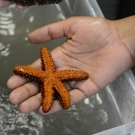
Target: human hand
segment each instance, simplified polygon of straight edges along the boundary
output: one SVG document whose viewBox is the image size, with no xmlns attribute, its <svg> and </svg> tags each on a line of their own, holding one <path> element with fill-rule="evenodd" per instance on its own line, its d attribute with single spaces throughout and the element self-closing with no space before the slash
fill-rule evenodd
<svg viewBox="0 0 135 135">
<path fill-rule="evenodd" d="M 11 1 L 5 0 L 0 0 L 0 8 L 8 7 L 9 6 L 13 4 Z M 26 8 L 28 7 L 24 7 L 20 5 L 16 5 L 16 9 L 21 10 L 25 9 Z"/>
<path fill-rule="evenodd" d="M 110 21 L 102 18 L 82 17 L 74 17 L 59 22 L 47 25 L 29 34 L 28 38 L 32 43 L 39 44 L 55 39 L 65 36 L 67 37 L 67 40 L 61 45 L 53 50 L 51 53 L 57 70 L 61 69 L 70 68 L 74 68 L 82 70 L 89 74 L 89 78 L 86 80 L 75 82 L 68 82 L 67 87 L 70 91 L 71 99 L 71 103 L 72 105 L 82 100 L 95 94 L 109 84 L 119 76 L 134 65 L 134 62 L 130 53 L 123 41 L 119 32 L 117 27 L 119 26 L 117 22 Z M 41 107 L 41 95 L 39 90 L 37 84 L 33 82 L 29 82 L 29 80 L 19 76 L 15 75 L 9 79 L 7 84 L 10 89 L 14 89 L 12 93 L 10 94 L 9 98 L 11 102 L 15 104 L 19 104 L 19 109 L 21 112 L 28 113 L 34 110 L 39 109 L 40 113 L 43 114 Z M 62 109 L 62 108 L 58 101 L 54 101 L 53 105 L 51 109 L 47 114 L 50 114 L 58 111 Z M 41 68 L 41 62 L 42 61 L 38 60 L 31 65 L 36 67 Z"/>
</svg>

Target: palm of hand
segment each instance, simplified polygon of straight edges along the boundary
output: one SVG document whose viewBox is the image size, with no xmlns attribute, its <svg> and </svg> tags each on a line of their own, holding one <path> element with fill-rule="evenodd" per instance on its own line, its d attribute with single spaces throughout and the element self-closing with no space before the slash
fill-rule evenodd
<svg viewBox="0 0 135 135">
<path fill-rule="evenodd" d="M 79 82 L 68 82 L 68 88 L 73 90 L 70 92 L 72 99 L 72 105 L 96 93 L 110 83 L 121 74 L 131 67 L 127 65 L 131 65 L 132 61 L 131 57 L 128 51 L 125 46 L 121 43 L 118 32 L 113 22 L 105 20 L 106 19 L 97 18 L 83 17 L 79 18 L 75 17 L 76 18 L 71 18 L 61 22 L 54 24 L 49 25 L 37 30 L 30 35 L 29 36 L 30 41 L 34 43 L 40 43 L 48 41 L 52 39 L 61 37 L 65 35 L 68 38 L 66 42 L 52 51 L 52 56 L 56 65 L 56 69 L 71 68 L 75 68 L 83 70 L 89 74 L 89 79 Z M 20 83 L 13 87 L 12 86 L 12 77 L 8 84 L 9 87 L 15 89 L 11 94 L 10 97 L 11 102 L 20 104 L 20 110 L 23 112 L 29 112 L 38 108 L 39 108 L 40 104 L 39 99 L 42 97 L 38 93 L 37 86 L 31 83 L 27 83 L 26 84 L 27 80 L 21 80 L 20 78 Z M 49 113 L 53 113 L 61 109 L 61 108 L 58 102 L 55 102 Z M 19 95 L 22 96 L 19 91 L 23 88 L 23 92 L 26 87 L 28 92 L 33 94 L 28 94 L 20 100 Z M 33 102 L 38 103 L 34 107 L 30 107 Z M 13 100 L 15 95 L 18 97 L 18 101 Z M 35 65 L 40 66 L 39 61 L 34 63 Z M 29 110 L 23 110 L 24 105 Z M 32 89 L 33 86 L 36 92 L 30 92 L 34 89 Z M 42 113 L 41 108 L 40 111 Z M 20 85 L 25 84 L 22 86 Z"/>
<path fill-rule="evenodd" d="M 60 50 L 63 52 L 58 56 L 53 58 L 60 59 L 61 59 L 63 65 L 70 66 L 68 67 L 78 68 L 85 71 L 90 74 L 89 75 L 89 80 L 83 82 L 83 85 L 76 84 L 72 85 L 72 88 L 77 87 L 83 91 L 86 97 L 87 96 L 88 97 L 96 93 L 114 80 L 120 75 L 126 71 L 129 67 L 124 64 L 128 62 L 128 63 L 132 62 L 132 60 L 130 55 L 127 49 L 121 42 L 116 28 L 114 23 L 100 18 L 100 19 L 95 18 L 91 19 L 87 18 L 83 18 L 75 22 L 75 26 L 74 24 L 70 29 L 70 31 L 67 35 L 68 39 L 61 47 L 60 45 Z M 55 51 L 54 49 L 54 54 L 59 54 Z M 130 59 L 131 61 L 126 61 Z"/>
</svg>

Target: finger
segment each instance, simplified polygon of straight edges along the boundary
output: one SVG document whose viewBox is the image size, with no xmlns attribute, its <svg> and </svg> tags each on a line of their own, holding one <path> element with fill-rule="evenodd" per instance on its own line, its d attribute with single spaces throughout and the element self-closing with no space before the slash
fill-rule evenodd
<svg viewBox="0 0 135 135">
<path fill-rule="evenodd" d="M 51 24 L 45 26 L 36 30 L 28 35 L 29 42 L 30 40 L 31 42 L 36 44 L 37 43 L 42 43 L 55 39 L 65 36 L 69 38 L 71 38 L 71 36 L 73 36 L 68 33 L 70 29 L 70 27 L 71 27 L 74 20 L 75 19 L 69 20 L 72 18 L 68 19 L 65 22 L 65 20 Z"/>
<path fill-rule="evenodd" d="M 75 90 L 70 91 L 71 99 L 71 105 L 75 104 L 85 99 L 86 97 L 86 95 L 81 91 L 77 89 L 73 89 Z M 49 112 L 45 113 L 42 111 L 42 107 L 40 107 L 39 112 L 43 115 L 47 115 L 52 114 L 59 111 L 63 110 L 63 109 L 59 101 L 54 101 L 52 107 Z"/>
<path fill-rule="evenodd" d="M 16 9 L 21 10 L 23 10 L 27 8 L 27 6 L 16 5 Z"/>
<path fill-rule="evenodd" d="M 13 3 L 7 0 L 0 0 L 0 8 L 6 7 L 12 5 Z"/>
<path fill-rule="evenodd" d="M 77 88 L 82 91 L 83 91 L 83 93 L 87 96 L 85 97 L 89 97 L 97 93 L 102 89 L 96 85 L 91 79 L 90 76 L 88 79 L 79 81 L 74 81 L 70 82 L 70 86 L 73 88 Z"/>
<path fill-rule="evenodd" d="M 41 98 L 41 93 L 37 94 L 37 95 L 30 98 L 19 104 L 18 108 L 20 112 L 24 113 L 28 113 L 32 111 L 37 110 L 41 105 L 41 101 L 42 103 Z"/>
<path fill-rule="evenodd" d="M 19 87 L 11 92 L 10 96 L 9 97 L 10 102 L 14 104 L 18 104 L 22 102 L 32 96 L 36 95 L 39 91 L 39 87 L 37 83 L 33 82 L 29 83 L 28 83 L 20 87 Z"/>
<path fill-rule="evenodd" d="M 27 82 L 29 81 L 29 79 L 18 75 L 13 75 L 12 78 L 11 76 L 7 82 L 7 84 L 8 88 L 12 89 L 16 89 L 16 88 L 21 86 Z M 41 68 L 41 60 L 39 59 L 32 64 L 31 65 L 31 66 L 39 68 Z"/>
<path fill-rule="evenodd" d="M 12 78 L 11 76 L 7 82 L 7 87 L 10 89 L 15 89 L 20 86 L 24 84 L 30 80 L 26 78 L 18 75 L 13 75 Z"/>
</svg>

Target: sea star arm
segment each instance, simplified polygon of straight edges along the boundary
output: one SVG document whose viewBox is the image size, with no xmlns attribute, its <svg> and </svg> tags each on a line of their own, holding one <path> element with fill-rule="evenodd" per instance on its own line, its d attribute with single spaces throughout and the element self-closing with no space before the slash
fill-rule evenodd
<svg viewBox="0 0 135 135">
<path fill-rule="evenodd" d="M 48 72 L 56 71 L 55 70 L 55 68 L 53 60 L 50 53 L 48 49 L 44 47 L 42 47 L 40 48 L 40 52 L 42 64 L 43 71 L 44 70 Z"/>
<path fill-rule="evenodd" d="M 60 70 L 62 71 L 57 71 L 57 75 L 59 79 L 63 81 L 70 80 L 81 80 L 86 79 L 90 76 L 85 72 L 80 70 Z"/>
<path fill-rule="evenodd" d="M 16 66 L 13 71 L 14 71 L 15 74 L 18 74 L 27 78 L 28 78 L 33 81 L 39 82 L 40 78 L 39 80 L 40 76 L 41 75 L 45 72 L 41 70 L 40 69 L 29 66 Z"/>
<path fill-rule="evenodd" d="M 64 109 L 68 109 L 69 108 L 71 103 L 70 99 L 70 95 L 64 84 L 58 79 L 56 78 L 54 82 L 54 88 L 55 88 L 58 95 L 58 99 L 59 99 L 61 104 L 63 108 Z"/>
<path fill-rule="evenodd" d="M 52 105 L 54 98 L 54 97 L 53 82 L 50 80 L 44 80 L 42 86 L 41 84 L 41 88 L 39 89 L 41 89 L 42 101 L 42 109 L 44 113 L 48 112 L 50 109 Z"/>
</svg>

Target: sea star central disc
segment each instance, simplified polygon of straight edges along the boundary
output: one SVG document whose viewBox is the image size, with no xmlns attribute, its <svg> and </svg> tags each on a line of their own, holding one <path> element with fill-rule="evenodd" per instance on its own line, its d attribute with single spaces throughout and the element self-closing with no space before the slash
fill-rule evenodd
<svg viewBox="0 0 135 135">
<path fill-rule="evenodd" d="M 42 69 L 34 68 L 36 67 L 26 66 L 16 66 L 14 69 L 14 73 L 25 77 L 30 79 L 32 81 L 38 82 L 39 84 L 42 96 L 42 108 L 43 112 L 48 112 L 52 106 L 55 94 L 57 95 L 60 102 L 63 108 L 64 109 L 68 109 L 70 106 L 71 101 L 70 96 L 70 95 L 64 84 L 65 81 L 69 81 L 76 80 L 74 81 L 86 79 L 88 78 L 88 74 L 86 72 L 79 70 L 63 70 L 57 71 L 55 68 L 55 66 L 53 60 L 49 51 L 46 47 L 41 47 L 40 50 L 41 59 L 42 65 Z"/>
</svg>

